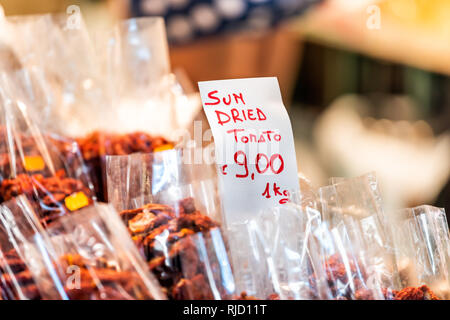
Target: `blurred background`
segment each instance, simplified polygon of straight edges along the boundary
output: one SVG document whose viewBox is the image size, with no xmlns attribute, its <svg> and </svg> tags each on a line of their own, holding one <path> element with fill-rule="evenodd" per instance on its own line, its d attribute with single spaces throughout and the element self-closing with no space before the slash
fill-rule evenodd
<svg viewBox="0 0 450 320">
<path fill-rule="evenodd" d="M 278 76 L 284 100 L 292 121 L 300 171 L 317 186 L 325 185 L 331 176 L 355 176 L 371 171 L 377 172 L 387 210 L 426 203 L 444 207 L 450 212 L 450 0 L 444 0 L 212 0 L 87 0 L 83 1 L 49 0 L 0 0 L 7 15 L 15 15 L 54 12 L 66 12 L 70 5 L 78 5 L 90 29 L 106 27 L 119 19 L 136 16 L 164 16 L 166 23 L 172 68 L 176 74 L 185 79 L 184 87 L 196 92 L 196 81 L 259 76 Z"/>
</svg>

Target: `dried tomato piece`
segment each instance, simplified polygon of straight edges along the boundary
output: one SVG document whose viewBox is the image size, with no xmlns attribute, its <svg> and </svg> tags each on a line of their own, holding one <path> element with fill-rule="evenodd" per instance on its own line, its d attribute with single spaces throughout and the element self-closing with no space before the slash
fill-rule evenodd
<svg viewBox="0 0 450 320">
<path fill-rule="evenodd" d="M 199 274 L 194 277 L 190 279 L 181 279 L 174 287 L 171 295 L 174 299 L 179 300 L 213 300 L 214 296 L 212 295 L 207 282 L 202 274 Z"/>
<path fill-rule="evenodd" d="M 213 294 L 204 276 L 205 272 L 203 264 L 199 256 L 198 249 L 191 236 L 200 233 L 206 234 L 219 225 L 206 216 L 197 211 L 192 197 L 179 202 L 176 210 L 170 206 L 155 204 L 148 204 L 141 208 L 132 210 L 126 210 L 120 213 L 135 243 L 148 262 L 151 270 L 156 276 L 168 295 L 172 299 L 214 299 Z"/>
<path fill-rule="evenodd" d="M 15 250 L 11 250 L 4 254 L 4 259 L 0 263 L 0 295 L 3 300 L 11 300 L 26 299 L 35 300 L 40 299 L 40 294 L 38 289 L 31 274 L 23 260 L 20 257 Z M 19 293 L 17 289 L 20 289 L 21 293 Z"/>
<path fill-rule="evenodd" d="M 423 285 L 419 287 L 407 287 L 399 291 L 395 294 L 395 300 L 440 300 L 431 290 L 428 286 L 424 285 Z"/>
<path fill-rule="evenodd" d="M 235 298 L 235 300 L 261 300 L 255 297 L 251 296 L 250 296 L 246 293 L 248 292 L 243 291 L 240 296 Z"/>
<path fill-rule="evenodd" d="M 105 155 L 128 155 L 134 153 L 151 153 L 157 148 L 169 144 L 167 140 L 161 137 L 153 136 L 143 132 L 137 132 L 125 134 L 115 134 L 96 131 L 82 138 L 76 139 L 79 145 L 84 159 L 90 172 L 91 177 L 93 181 L 97 196 L 100 201 L 107 201 L 106 191 L 105 160 Z"/>
<path fill-rule="evenodd" d="M 324 266 L 328 287 L 330 288 L 331 294 L 336 300 L 371 300 L 379 298 L 375 296 L 373 290 L 368 288 L 366 285 L 367 281 L 367 275 L 364 269 L 355 261 L 348 259 L 347 264 L 344 263 L 341 257 L 337 254 L 331 256 L 325 261 Z M 316 274 L 312 274 L 310 277 L 310 294 L 312 299 L 319 299 L 316 295 L 316 285 L 317 281 Z M 385 299 L 390 300 L 394 298 L 395 291 L 388 288 L 380 288 L 381 294 Z M 349 285 L 351 279 L 352 286 Z"/>
<path fill-rule="evenodd" d="M 60 258 L 60 262 L 62 266 L 61 270 L 66 270 L 68 266 L 78 266 L 79 283 L 73 283 L 67 279 L 69 275 L 64 273 L 60 275 L 65 285 L 64 288 L 70 299 L 83 300 L 125 300 L 148 299 L 154 299 L 149 294 L 146 288 L 136 273 L 128 271 L 117 270 L 114 266 L 109 266 L 107 262 L 99 258 L 95 261 L 89 261 L 78 255 L 65 255 Z"/>
</svg>

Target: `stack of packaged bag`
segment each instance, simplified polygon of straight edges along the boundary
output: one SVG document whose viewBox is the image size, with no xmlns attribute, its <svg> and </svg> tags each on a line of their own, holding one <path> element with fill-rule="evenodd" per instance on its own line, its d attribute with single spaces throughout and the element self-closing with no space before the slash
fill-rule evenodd
<svg viewBox="0 0 450 320">
<path fill-rule="evenodd" d="M 93 44 L 82 22 L 78 29 L 67 29 L 61 16 L 2 17 L 3 32 L 0 40 L 0 299 L 243 299 L 314 299 L 363 300 L 372 299 L 406 300 L 449 299 L 450 243 L 448 225 L 443 210 L 427 206 L 404 210 L 394 215 L 396 219 L 384 213 L 380 194 L 374 173 L 351 179 L 332 178 L 329 186 L 316 189 L 302 179 L 301 191 L 292 191 L 289 203 L 255 213 L 253 218 L 240 224 L 229 224 L 222 213 L 221 198 L 214 164 L 194 163 L 193 156 L 199 147 L 181 140 L 178 130 L 188 130 L 195 116 L 194 107 L 188 115 L 180 108 L 188 99 L 170 70 L 163 21 L 155 18 L 130 19 L 121 23 Z"/>
</svg>

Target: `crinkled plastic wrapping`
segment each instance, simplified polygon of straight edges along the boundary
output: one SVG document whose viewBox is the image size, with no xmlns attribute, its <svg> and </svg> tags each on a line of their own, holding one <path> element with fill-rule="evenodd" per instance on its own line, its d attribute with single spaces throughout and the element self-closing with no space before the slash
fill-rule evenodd
<svg viewBox="0 0 450 320">
<path fill-rule="evenodd" d="M 20 196 L 16 198 L 0 205 L 0 296 L 2 300 L 36 300 L 42 298 L 41 293 L 35 282 L 31 270 L 34 266 L 34 261 L 30 258 L 33 250 L 28 244 L 27 239 L 36 233 L 42 232 L 43 229 L 26 197 Z"/>
<path fill-rule="evenodd" d="M 136 249 L 127 232 L 114 209 L 106 205 L 96 205 L 82 210 L 77 214 L 61 218 L 54 226 L 29 238 L 29 246 L 34 248 L 34 254 L 28 258 L 34 261 L 32 271 L 36 284 L 42 294 L 42 299 L 61 300 L 73 299 L 80 300 L 133 300 L 164 299 L 165 296 L 156 280 L 150 272 Z"/>
<path fill-rule="evenodd" d="M 242 223 L 226 224 L 225 230 L 229 245 L 230 257 L 232 261 L 237 291 L 243 293 L 244 298 L 271 299 L 311 299 L 328 298 L 325 292 L 328 288 L 327 284 L 323 282 L 324 276 L 311 279 L 314 265 L 309 250 L 309 239 L 313 226 L 321 222 L 321 214 L 318 207 L 316 191 L 305 178 L 301 178 L 300 191 L 290 192 L 290 202 L 282 206 L 273 207 L 261 212 L 255 212 L 255 217 Z"/>
<path fill-rule="evenodd" d="M 81 16 L 51 15 L 38 15 L 8 18 L 8 26 L 11 34 L 22 41 L 7 41 L 7 54 L 11 54 L 18 59 L 15 76 L 28 95 L 32 97 L 33 105 L 43 116 L 41 122 L 44 127 L 65 136 L 76 137 L 92 177 L 97 197 L 102 201 L 107 201 L 104 170 L 104 156 L 129 154 L 137 152 L 152 152 L 160 147 L 168 148 L 169 140 L 175 141 L 190 128 L 200 106 L 197 99 L 189 99 L 170 71 L 164 24 L 162 18 L 146 18 L 132 19 L 121 22 L 110 32 L 105 32 L 93 42 L 89 37 Z M 27 82 L 23 77 L 24 69 Z"/>
<path fill-rule="evenodd" d="M 332 228 L 344 224 L 348 232 L 348 240 L 356 250 L 359 259 L 368 267 L 365 271 L 372 287 L 377 287 L 389 290 L 399 289 L 397 267 L 391 231 L 386 224 L 386 221 L 381 205 L 378 189 L 373 175 L 369 174 L 358 178 L 333 180 L 337 183 L 318 189 L 322 206 L 322 212 L 325 220 L 329 222 Z"/>
<path fill-rule="evenodd" d="M 250 295 L 264 299 L 277 297 L 283 299 L 393 299 L 392 288 L 386 286 L 379 278 L 379 270 L 372 271 L 373 267 L 367 257 L 364 244 L 365 231 L 353 220 L 335 219 L 332 224 L 322 218 L 330 216 L 326 204 L 321 202 L 315 190 L 309 185 L 304 185 L 301 192 L 292 192 L 290 203 L 257 214 L 255 218 L 238 225 L 231 226 L 227 234 L 230 241 L 230 252 L 235 272 L 237 291 L 245 291 Z M 391 275 L 387 280 L 393 281 Z"/>
<path fill-rule="evenodd" d="M 35 207 L 44 225 L 49 224 L 57 218 L 69 212 L 73 212 L 93 203 L 94 198 L 91 181 L 84 165 L 78 145 L 69 139 L 63 139 L 55 135 L 42 131 L 37 123 L 35 111 L 29 107 L 27 97 L 21 94 L 9 77 L 3 73 L 0 77 L 0 139 L 1 143 L 0 148 L 0 201 L 6 201 L 22 194 L 26 195 Z"/>
<path fill-rule="evenodd" d="M 107 156 L 107 175 L 108 191 L 112 205 L 121 210 L 120 214 L 128 229 L 135 243 L 171 299 L 234 299 L 235 289 L 233 275 L 227 254 L 227 249 L 220 230 L 220 206 L 218 202 L 216 182 L 213 178 L 214 171 L 211 166 L 191 162 L 192 150 L 176 148 L 171 150 L 153 153 L 124 156 Z"/>
<path fill-rule="evenodd" d="M 50 127 L 59 133 L 73 137 L 82 137 L 97 131 L 122 134 L 142 131 L 151 135 L 162 135 L 170 139 L 174 133 L 178 139 L 177 130 L 188 128 L 199 109 L 198 99 L 189 99 L 170 70 L 170 66 L 164 22 L 162 18 L 150 17 L 129 19 L 118 23 L 113 29 L 102 32 L 92 30 L 96 36 L 92 42 L 81 15 L 46 14 L 28 16 L 8 17 L 4 24 L 7 32 L 0 34 L 0 42 L 5 48 L 5 56 L 16 62 L 12 64 L 18 70 L 24 69 L 31 73 L 39 74 L 52 97 L 51 104 L 37 106 L 39 110 L 49 116 L 43 119 L 46 127 Z"/>
<path fill-rule="evenodd" d="M 179 140 L 178 129 L 188 129 L 180 121 L 184 121 L 186 117 L 193 119 L 194 115 L 185 115 L 180 118 L 181 109 L 176 105 L 181 103 L 188 106 L 187 99 L 170 70 L 167 45 L 163 20 L 159 18 L 140 18 L 127 20 L 118 24 L 115 29 L 99 42 L 105 42 L 105 47 L 101 49 L 105 93 L 110 102 L 107 110 L 97 110 L 92 116 L 99 120 L 94 127 L 89 128 L 78 140 L 85 158 L 95 176 L 97 194 L 101 200 L 108 200 L 105 183 L 106 179 L 104 157 L 108 155 L 126 155 L 136 153 L 150 153 L 155 151 L 169 149 L 175 147 L 171 141 Z M 86 114 L 90 114 L 91 110 L 85 110 Z M 73 110 L 78 114 L 82 110 Z"/>
<path fill-rule="evenodd" d="M 96 131 L 83 138 L 78 138 L 77 141 L 79 143 L 82 153 L 95 187 L 96 194 L 100 201 L 106 201 L 110 202 L 108 195 L 106 181 L 106 165 L 105 163 L 107 155 L 120 155 L 137 154 L 145 152 L 152 152 L 158 148 L 169 149 L 173 147 L 167 140 L 161 137 L 156 138 L 142 132 L 137 132 L 125 135 L 107 134 L 102 132 Z"/>
<path fill-rule="evenodd" d="M 324 277 L 310 278 L 314 271 L 314 266 L 309 247 L 309 239 L 314 226 L 321 221 L 320 213 L 314 208 L 301 207 L 297 204 L 290 203 L 257 214 L 255 218 L 240 224 L 235 224 L 228 227 L 227 231 L 230 244 L 230 254 L 232 258 L 238 292 L 245 292 L 249 295 L 262 299 L 317 299 L 324 296 L 323 290 L 327 288 L 324 283 L 320 283 Z"/>
<path fill-rule="evenodd" d="M 237 291 L 243 293 L 243 296 L 248 296 L 257 299 L 265 299 L 274 298 L 279 299 L 281 291 L 279 279 L 272 254 L 264 236 L 255 221 L 248 221 L 244 223 L 228 225 L 226 232 L 230 250 L 230 256 L 233 267 Z"/>
<path fill-rule="evenodd" d="M 157 17 L 143 17 L 130 19 L 120 22 L 115 28 L 112 33 L 107 36 L 106 49 L 102 51 L 102 55 L 106 53 L 104 60 L 104 73 L 107 77 L 107 91 L 112 100 L 113 107 L 107 115 L 111 117 L 111 121 L 105 121 L 103 130 L 113 132 L 128 132 L 141 131 L 156 135 L 161 135 L 172 141 L 179 139 L 177 130 L 189 128 L 193 119 L 200 110 L 199 105 L 195 108 L 191 107 L 191 103 L 183 91 L 175 76 L 171 73 L 166 34 L 163 18 Z"/>
<path fill-rule="evenodd" d="M 344 300 L 376 300 L 393 299 L 393 291 L 388 288 L 381 287 L 377 281 L 373 281 L 369 272 L 370 264 L 362 259 L 360 257 L 357 246 L 352 246 L 350 239 L 349 231 L 343 223 L 334 227 L 330 227 L 327 222 L 323 222 L 313 230 L 310 242 L 310 251 L 313 256 L 312 260 L 315 264 L 314 269 L 320 272 L 319 274 L 313 273 L 313 279 L 320 280 L 320 274 L 325 274 L 325 278 L 328 285 L 328 290 L 324 292 L 327 294 L 329 299 Z"/>
<path fill-rule="evenodd" d="M 334 185 L 316 190 L 308 183 L 301 183 L 301 192 L 291 192 L 291 198 L 288 204 L 255 214 L 255 218 L 238 225 L 228 226 L 227 233 L 234 270 L 237 292 L 244 291 L 251 296 L 264 299 L 270 298 L 289 299 L 393 299 L 395 294 L 396 266 L 393 254 L 392 238 L 385 234 L 385 226 L 377 219 L 383 217 L 376 182 L 370 175 L 352 180 L 341 180 Z"/>
<path fill-rule="evenodd" d="M 157 204 L 147 204 L 140 208 L 122 211 L 120 214 L 128 229 L 136 245 L 147 261 L 150 268 L 164 288 L 169 298 L 174 299 L 231 299 L 235 291 L 234 279 L 228 259 L 226 247 L 218 224 L 195 208 L 194 199 L 188 198 L 180 201 L 176 206 Z"/>
<path fill-rule="evenodd" d="M 63 135 L 72 136 L 84 127 L 94 126 L 99 120 L 86 111 L 96 109 L 107 110 L 108 102 L 103 87 L 103 81 L 99 61 L 81 16 L 73 16 L 69 17 L 65 14 L 44 14 L 27 16 L 7 17 L 6 22 L 9 37 L 3 37 L 7 49 L 11 51 L 20 63 L 13 74 L 22 90 L 26 91 L 34 106 L 43 117 L 40 119 L 41 125 L 45 128 Z M 80 109 L 79 113 L 72 112 Z"/>
<path fill-rule="evenodd" d="M 395 238 L 397 259 L 399 260 L 399 271 L 402 287 L 417 287 L 425 284 L 429 286 L 434 293 L 441 299 L 450 299 L 450 239 L 448 226 L 444 209 L 428 206 L 421 206 L 413 208 L 405 209 L 398 213 L 400 219 L 393 227 Z"/>
<path fill-rule="evenodd" d="M 151 136 L 163 136 L 171 141 L 178 138 L 177 130 L 181 128 L 185 129 L 186 118 L 193 120 L 196 114 L 183 113 L 187 110 L 198 112 L 198 108 L 191 110 L 189 101 L 171 71 L 164 23 L 163 19 L 154 17 L 129 19 L 118 23 L 112 30 L 97 33 L 97 37 L 91 42 L 80 16 L 80 27 L 71 29 L 66 26 L 67 20 L 52 16 L 48 19 L 56 20 L 55 33 L 51 43 L 57 61 L 65 64 L 66 59 L 71 59 L 65 70 L 55 70 L 55 61 L 44 65 L 45 73 L 58 78 L 63 88 L 64 107 L 55 105 L 52 115 L 57 121 L 66 124 L 60 129 L 64 134 L 74 137 L 83 137 L 99 131 L 108 135 L 143 132 Z M 149 152 L 147 148 L 138 151 Z M 65 75 L 61 80 L 59 75 Z"/>
<path fill-rule="evenodd" d="M 218 196 L 216 173 L 214 166 L 203 163 L 195 163 L 194 155 L 198 150 L 194 148 L 184 148 L 178 147 L 173 149 L 159 152 L 147 153 L 140 153 L 122 156 L 106 156 L 106 168 L 109 202 L 119 211 L 127 209 L 139 208 L 148 203 L 162 203 L 176 207 L 179 201 L 186 198 L 193 198 L 196 206 L 200 211 L 217 221 L 221 222 L 220 203 Z"/>
</svg>

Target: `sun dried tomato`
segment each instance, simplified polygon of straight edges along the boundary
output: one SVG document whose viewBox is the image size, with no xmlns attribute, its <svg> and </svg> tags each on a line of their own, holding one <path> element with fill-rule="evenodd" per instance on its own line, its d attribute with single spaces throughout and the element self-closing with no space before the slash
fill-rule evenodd
<svg viewBox="0 0 450 320">
<path fill-rule="evenodd" d="M 407 287 L 399 291 L 395 294 L 395 300 L 440 300 L 431 290 L 428 286 L 424 285 L 423 285 L 419 287 Z"/>
<path fill-rule="evenodd" d="M 73 275 L 64 273 L 60 275 L 64 284 L 64 290 L 68 295 L 70 299 L 83 300 L 120 300 L 153 299 L 150 295 L 146 287 L 136 273 L 128 271 L 122 271 L 118 270 L 114 267 L 110 266 L 100 258 L 94 261 L 88 261 L 79 255 L 65 255 L 60 258 L 61 270 L 65 270 L 70 266 L 77 266 L 80 268 L 77 272 L 79 277 L 79 283 L 67 281 L 67 278 Z M 91 264 L 95 262 L 95 266 Z"/>
<path fill-rule="evenodd" d="M 73 141 L 60 139 L 60 138 L 47 135 L 44 138 L 45 144 L 38 148 L 36 139 L 20 134 L 14 136 L 14 143 L 7 144 L 4 128 L 0 128 L 0 192 L 0 203 L 21 195 L 27 196 L 45 228 L 59 217 L 69 212 L 75 211 L 93 203 L 93 195 L 91 190 L 86 186 L 90 183 L 65 176 L 66 172 L 75 176 L 83 167 L 82 158 Z M 6 254 L 4 259 L 0 265 L 1 281 L 0 285 L 3 299 L 17 299 L 21 298 L 34 299 L 39 299 L 39 292 L 27 267 L 15 251 L 12 250 Z M 53 175 L 42 156 L 42 147 L 51 160 L 54 166 L 58 167 L 62 164 L 64 168 L 59 170 Z M 16 285 L 20 286 L 23 296 L 19 296 L 15 289 Z"/>
<path fill-rule="evenodd" d="M 387 288 L 381 288 L 380 296 L 375 296 L 373 289 L 367 287 L 367 274 L 363 267 L 361 266 L 355 261 L 348 259 L 347 264 L 345 264 L 339 255 L 336 254 L 329 257 L 324 263 L 324 267 L 326 274 L 326 280 L 332 296 L 333 297 L 338 300 L 371 300 L 383 298 L 387 300 L 393 300 L 395 292 L 394 290 Z M 316 278 L 316 274 L 313 273 L 310 277 L 310 293 L 311 299 L 318 299 L 316 284 L 319 279 Z"/>
<path fill-rule="evenodd" d="M 137 132 L 126 134 L 115 134 L 96 131 L 82 138 L 76 139 L 79 145 L 84 159 L 89 169 L 93 181 L 97 196 L 100 201 L 107 201 L 106 188 L 105 165 L 105 155 L 127 155 L 140 152 L 145 153 L 151 153 L 156 149 L 168 144 L 167 140 L 161 137 L 152 136 L 146 133 L 141 132 Z"/>
<path fill-rule="evenodd" d="M 11 300 L 24 299 L 35 300 L 40 299 L 40 294 L 32 276 L 26 265 L 14 249 L 4 254 L 5 259 L 0 262 L 0 297 L 4 300 Z M 17 289 L 20 288 L 20 295 Z"/>
<path fill-rule="evenodd" d="M 172 299 L 214 299 L 213 294 L 204 276 L 205 272 L 203 264 L 198 254 L 198 248 L 190 236 L 200 232 L 206 235 L 211 230 L 219 225 L 195 209 L 193 198 L 180 201 L 178 208 L 157 204 L 148 204 L 138 209 L 122 211 L 120 215 L 127 225 L 129 231 L 135 243 L 148 262 L 150 268 L 156 276 L 168 295 Z"/>
</svg>

